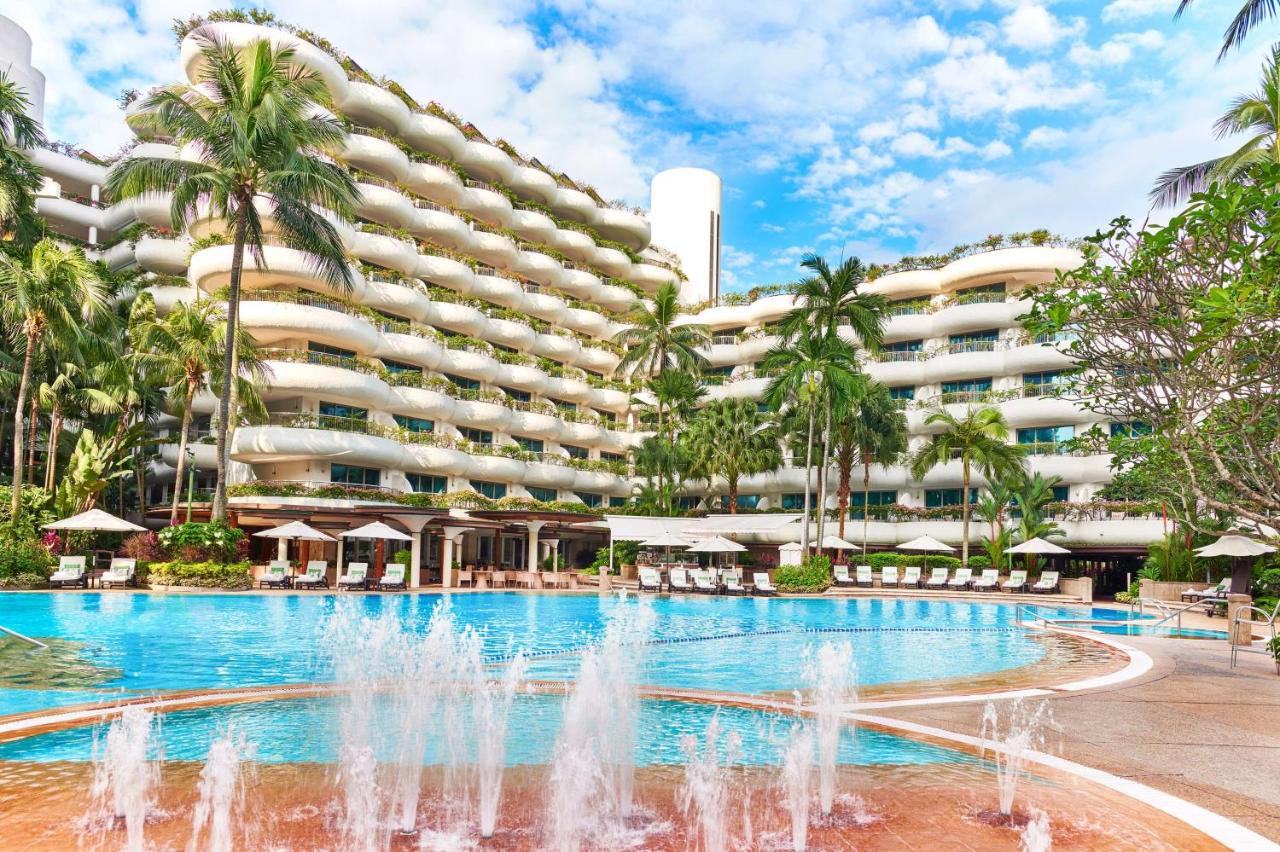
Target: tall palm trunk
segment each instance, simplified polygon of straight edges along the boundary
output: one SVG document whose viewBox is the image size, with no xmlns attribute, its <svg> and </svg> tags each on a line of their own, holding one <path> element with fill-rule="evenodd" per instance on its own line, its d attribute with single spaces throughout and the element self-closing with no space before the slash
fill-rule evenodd
<svg viewBox="0 0 1280 852">
<path fill-rule="evenodd" d="M 219 417 L 216 442 L 216 474 L 215 491 L 210 520 L 220 521 L 225 519 L 227 506 L 226 483 L 228 463 L 228 429 L 231 413 L 233 378 L 236 350 L 236 330 L 247 221 L 244 205 L 253 201 L 242 196 L 237 201 L 237 214 L 233 250 L 233 257 L 228 298 L 223 372 L 219 400 Z"/>
<path fill-rule="evenodd" d="M 57 456 L 57 448 L 63 421 L 61 407 L 56 402 L 51 409 L 45 473 L 45 489 L 49 491 L 53 490 L 56 480 Z"/>
<path fill-rule="evenodd" d="M 36 440 L 38 432 L 38 400 L 33 394 L 30 403 L 30 417 L 28 427 L 29 431 L 28 436 L 26 470 L 26 481 L 34 482 L 36 451 Z"/>
<path fill-rule="evenodd" d="M 802 525 L 802 548 L 803 558 L 807 560 L 810 555 L 809 517 L 811 501 L 812 450 L 814 431 L 814 407 L 811 402 L 809 409 L 808 430 L 806 448 L 806 465 L 805 488 L 803 503 L 804 513 Z"/>
<path fill-rule="evenodd" d="M 728 479 L 728 490 L 729 514 L 737 514 L 738 478 L 736 476 Z"/>
<path fill-rule="evenodd" d="M 823 430 L 821 461 L 818 480 L 819 494 L 818 517 L 818 551 L 822 552 L 826 523 L 825 514 L 828 480 L 831 416 L 831 402 L 828 398 L 825 408 L 825 422 Z"/>
<path fill-rule="evenodd" d="M 24 420 L 28 395 L 30 391 L 30 385 L 34 352 L 40 335 L 36 328 L 29 326 L 26 332 L 26 347 L 15 409 L 14 419 L 15 431 L 13 444 L 14 464 L 11 493 L 11 519 L 16 520 L 20 511 L 21 495 L 24 467 L 24 445 L 25 429 Z"/>
<path fill-rule="evenodd" d="M 862 546 L 864 561 L 867 553 L 868 530 L 869 520 L 869 509 L 868 505 L 869 495 L 869 474 L 870 454 L 864 451 L 863 456 L 864 477 L 863 475 L 863 494 L 864 498 L 863 511 L 864 516 L 863 521 Z"/>
<path fill-rule="evenodd" d="M 969 501 L 970 465 L 970 459 L 966 454 L 962 459 L 962 488 L 961 492 L 962 512 L 962 567 L 968 567 L 970 510 Z"/>
<path fill-rule="evenodd" d="M 192 407 L 194 394 L 198 383 L 188 376 L 184 404 L 176 469 L 174 493 L 171 508 L 170 525 L 176 525 L 177 521 L 186 462 L 186 456 L 189 430 L 192 417 Z"/>
<path fill-rule="evenodd" d="M 837 493 L 838 503 L 838 536 L 843 539 L 845 534 L 846 518 L 848 513 L 851 488 L 851 474 L 852 460 L 842 455 L 839 463 L 840 467 Z"/>
</svg>

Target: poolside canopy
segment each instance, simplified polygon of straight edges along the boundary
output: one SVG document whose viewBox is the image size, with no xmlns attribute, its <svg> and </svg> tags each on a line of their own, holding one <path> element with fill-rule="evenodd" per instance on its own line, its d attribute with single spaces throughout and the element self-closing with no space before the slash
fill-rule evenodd
<svg viewBox="0 0 1280 852">
<path fill-rule="evenodd" d="M 951 547 L 927 535 L 925 535 L 904 543 L 897 545 L 897 549 L 927 552 L 954 552 L 955 548 Z"/>
<path fill-rule="evenodd" d="M 282 539 L 295 539 L 309 541 L 336 542 L 334 538 L 299 521 L 294 521 L 287 524 L 254 533 L 255 537 Z"/>
<path fill-rule="evenodd" d="M 690 543 L 686 538 L 670 531 L 664 531 L 655 537 L 641 542 L 642 546 L 651 547 L 688 547 Z"/>
<path fill-rule="evenodd" d="M 1064 554 L 1071 553 L 1068 549 L 1039 537 L 1034 537 L 1015 546 L 1005 549 L 1006 554 Z"/>
<path fill-rule="evenodd" d="M 689 552 L 723 553 L 736 552 L 743 552 L 748 549 L 741 544 L 718 535 L 711 538 L 700 541 L 688 547 Z"/>
<path fill-rule="evenodd" d="M 145 531 L 146 528 L 122 519 L 98 509 L 93 509 L 58 521 L 43 525 L 43 529 L 77 531 L 124 532 Z"/>
<path fill-rule="evenodd" d="M 834 549 L 841 550 L 856 549 L 860 547 L 834 535 L 825 535 L 821 544 L 821 548 L 826 549 Z"/>
<path fill-rule="evenodd" d="M 402 541 L 412 541 L 412 536 L 399 531 L 380 521 L 375 521 L 355 529 L 344 531 L 339 535 L 343 537 L 355 538 L 388 539 Z"/>
<path fill-rule="evenodd" d="M 1239 557 L 1252 557 L 1274 552 L 1277 548 L 1243 536 L 1231 534 L 1222 536 L 1215 542 L 1195 549 L 1195 553 L 1202 557 L 1216 557 L 1220 556 Z"/>
</svg>

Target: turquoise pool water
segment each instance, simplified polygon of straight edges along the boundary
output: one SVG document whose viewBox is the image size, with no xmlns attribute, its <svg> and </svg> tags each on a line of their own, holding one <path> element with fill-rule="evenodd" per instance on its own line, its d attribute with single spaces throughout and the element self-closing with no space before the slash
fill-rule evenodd
<svg viewBox="0 0 1280 852">
<path fill-rule="evenodd" d="M 424 594 L 366 596 L 129 594 L 0 594 L 0 624 L 36 638 L 63 640 L 39 659 L 26 654 L 27 666 L 13 664 L 15 640 L 0 640 L 0 715 L 129 695 L 322 681 L 332 677 L 318 651 L 323 624 L 339 604 L 372 616 L 391 610 L 421 631 L 442 595 Z M 1037 662 L 1045 647 L 1016 625 L 1015 606 L 997 602 L 902 599 L 784 599 L 672 596 L 646 599 L 655 611 L 658 626 L 643 679 L 654 685 L 761 693 L 800 686 L 804 651 L 828 635 L 852 640 L 862 685 L 983 674 Z M 487 653 L 498 659 L 518 648 L 533 656 L 531 677 L 570 677 L 577 660 L 570 654 L 597 639 L 614 607 L 638 605 L 634 594 L 628 600 L 596 595 L 536 595 L 496 592 L 450 596 L 457 622 L 482 629 Z M 1040 607 L 1049 618 L 1090 616 L 1088 609 Z M 39 674 L 66 670 L 55 682 Z"/>
</svg>

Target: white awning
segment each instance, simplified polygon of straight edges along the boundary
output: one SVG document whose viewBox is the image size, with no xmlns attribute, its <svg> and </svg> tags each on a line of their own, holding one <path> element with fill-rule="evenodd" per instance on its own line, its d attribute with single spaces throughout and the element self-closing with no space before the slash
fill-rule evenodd
<svg viewBox="0 0 1280 852">
<path fill-rule="evenodd" d="M 719 535 L 741 540 L 745 538 L 764 543 L 777 544 L 794 539 L 798 525 L 801 514 L 752 514 L 748 515 L 714 515 L 703 518 L 690 518 L 605 515 L 603 519 L 614 541 L 626 540 L 647 541 L 668 535 L 676 536 L 690 542 Z"/>
</svg>

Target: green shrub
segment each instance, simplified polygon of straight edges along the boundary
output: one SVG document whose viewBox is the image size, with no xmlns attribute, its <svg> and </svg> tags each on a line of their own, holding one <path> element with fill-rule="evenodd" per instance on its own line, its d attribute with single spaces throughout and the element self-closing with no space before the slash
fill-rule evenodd
<svg viewBox="0 0 1280 852">
<path fill-rule="evenodd" d="M 410 566 L 412 561 L 412 554 L 410 550 L 401 548 L 395 552 L 391 561 L 394 563 L 402 564 L 406 566 Z"/>
<path fill-rule="evenodd" d="M 189 586 L 202 588 L 247 589 L 252 587 L 249 562 L 225 563 L 211 561 L 195 562 L 171 561 L 150 564 L 148 579 L 151 585 Z"/>
<path fill-rule="evenodd" d="M 971 554 L 969 560 L 968 566 L 976 572 L 991 568 L 992 566 L 990 558 L 984 554 Z"/>
<path fill-rule="evenodd" d="M 832 573 L 830 559 L 824 555 L 810 557 L 800 566 L 793 565 L 781 566 L 775 572 L 773 581 L 779 591 L 791 593 L 816 593 L 825 591 L 831 584 Z"/>
<path fill-rule="evenodd" d="M 961 560 L 956 557 L 932 554 L 928 555 L 902 552 L 883 552 L 869 554 L 864 564 L 868 564 L 877 570 L 887 567 L 905 567 L 910 565 L 921 566 L 927 569 L 942 567 L 952 570 L 961 566 Z M 975 554 L 970 556 L 969 564 L 971 568 L 983 568 L 990 567 L 989 558 Z"/>
<path fill-rule="evenodd" d="M 0 576 L 0 589 L 33 589 L 47 587 L 48 572 L 22 572 L 6 576 Z"/>
<path fill-rule="evenodd" d="M 235 556 L 239 542 L 245 537 L 244 531 L 221 521 L 205 523 L 193 522 L 166 527 L 159 534 L 160 545 L 170 557 L 178 557 L 178 561 L 194 563 L 207 561 L 211 562 L 226 563 Z"/>
<path fill-rule="evenodd" d="M 0 537 L 0 581 L 10 578 L 26 578 L 37 577 L 36 585 L 43 584 L 50 574 L 56 561 L 54 556 L 39 541 L 28 538 L 16 537 Z M 9 588 L 21 587 L 13 584 L 5 584 Z"/>
<path fill-rule="evenodd" d="M 614 557 L 613 562 L 616 571 L 624 564 L 635 564 L 641 544 L 637 541 L 617 541 L 612 544 Z M 607 570 L 609 563 L 609 546 L 598 549 L 594 560 L 589 567 L 597 573 Z"/>
</svg>

